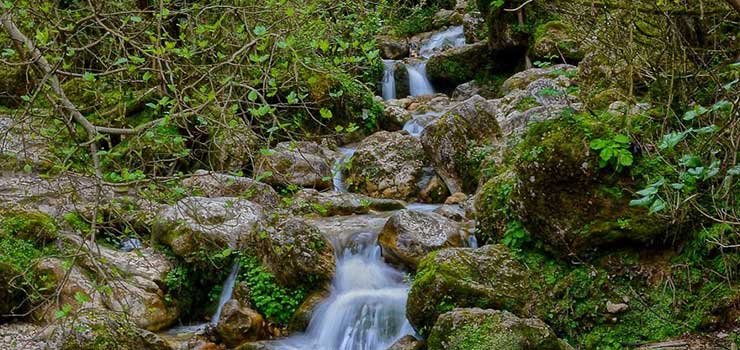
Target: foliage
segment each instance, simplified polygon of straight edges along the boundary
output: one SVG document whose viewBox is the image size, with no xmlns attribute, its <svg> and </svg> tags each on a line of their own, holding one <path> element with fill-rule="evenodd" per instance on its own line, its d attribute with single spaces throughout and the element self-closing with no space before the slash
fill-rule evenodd
<svg viewBox="0 0 740 350">
<path fill-rule="evenodd" d="M 297 309 L 306 297 L 306 290 L 302 288 L 294 289 L 287 288 L 277 283 L 274 275 L 266 271 L 255 257 L 247 253 L 242 255 L 238 258 L 240 266 L 238 281 L 245 281 L 249 287 L 250 293 L 250 299 L 257 311 L 266 317 L 279 323 L 284 325 L 288 323 Z"/>
<path fill-rule="evenodd" d="M 634 161 L 632 153 L 629 149 L 631 139 L 627 136 L 622 134 L 618 134 L 610 139 L 595 139 L 590 142 L 590 148 L 599 152 L 599 167 L 603 168 L 611 164 L 618 171 L 625 167 L 628 167 L 632 165 Z"/>
</svg>

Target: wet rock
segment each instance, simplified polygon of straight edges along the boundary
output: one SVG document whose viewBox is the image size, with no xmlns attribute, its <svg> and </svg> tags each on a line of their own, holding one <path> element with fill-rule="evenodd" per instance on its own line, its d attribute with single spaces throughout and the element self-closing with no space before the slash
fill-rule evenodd
<svg viewBox="0 0 740 350">
<path fill-rule="evenodd" d="M 420 191 L 419 184 L 424 175 L 424 166 L 429 163 L 418 139 L 406 134 L 381 131 L 370 136 L 363 140 L 350 160 L 351 165 L 344 170 L 345 178 L 351 192 L 356 192 L 379 198 L 388 198 L 404 200 L 410 200 L 418 197 Z"/>
<path fill-rule="evenodd" d="M 558 339 L 552 329 L 539 319 L 522 319 L 509 312 L 494 310 L 486 310 L 475 308 L 468 308 L 464 309 L 456 309 L 450 312 L 442 314 L 436 322 L 428 340 L 428 350 L 458 350 L 481 349 L 512 350 L 573 350 L 570 346 Z"/>
<path fill-rule="evenodd" d="M 225 303 L 222 312 L 221 317 L 215 328 L 215 331 L 221 342 L 230 347 L 235 347 L 249 341 L 255 341 L 263 339 L 267 336 L 264 319 L 259 313 L 242 305 L 236 300 L 232 299 Z"/>
<path fill-rule="evenodd" d="M 396 38 L 388 36 L 379 36 L 375 38 L 381 53 L 381 56 L 385 59 L 399 60 L 409 56 L 409 44 L 407 39 L 403 38 Z"/>
<path fill-rule="evenodd" d="M 270 174 L 263 180 L 272 185 L 288 186 L 292 184 L 304 187 L 320 189 L 331 189 L 332 166 L 338 155 L 328 148 L 314 142 L 304 141 L 297 142 L 286 142 L 280 143 L 266 155 L 262 155 L 256 163 L 255 174 Z"/>
<path fill-rule="evenodd" d="M 461 84 L 472 80 L 487 61 L 486 57 L 489 56 L 488 46 L 483 42 L 471 44 L 446 50 L 431 57 L 428 62 L 427 67 L 427 75 L 435 87 L 446 87 L 450 90 Z"/>
<path fill-rule="evenodd" d="M 240 198 L 226 197 L 207 198 L 203 197 L 187 197 L 168 207 L 161 213 L 153 231 L 153 239 L 172 248 L 173 253 L 188 260 L 193 258 L 192 254 L 200 250 L 211 251 L 219 251 L 227 247 L 234 249 L 239 247 L 241 242 L 252 230 L 256 223 L 263 218 L 263 210 L 260 205 Z"/>
<path fill-rule="evenodd" d="M 296 310 L 292 318 L 289 326 L 289 330 L 295 332 L 300 332 L 305 331 L 309 324 L 315 310 L 318 305 L 326 299 L 329 295 L 328 287 L 314 292 L 308 295 Z"/>
<path fill-rule="evenodd" d="M 249 178 L 214 172 L 203 170 L 198 170 L 190 177 L 181 182 L 182 186 L 194 192 L 193 195 L 198 195 L 208 197 L 238 197 L 250 200 L 265 207 L 275 207 L 278 203 L 280 198 L 276 191 L 270 186 L 264 183 Z"/>
<path fill-rule="evenodd" d="M 269 225 L 263 225 L 252 232 L 249 238 L 249 246 L 260 259 L 264 267 L 275 276 L 278 282 L 284 286 L 295 287 L 305 283 L 314 286 L 319 286 L 333 278 L 335 270 L 335 260 L 333 247 L 329 241 L 323 236 L 318 228 L 300 219 L 294 218 L 288 218 Z"/>
<path fill-rule="evenodd" d="M 411 113 L 404 108 L 399 106 L 395 106 L 390 104 L 386 104 L 384 108 L 384 118 L 381 126 L 384 130 L 391 131 L 396 131 L 401 130 L 406 123 L 407 122 L 412 119 Z"/>
<path fill-rule="evenodd" d="M 506 247 L 501 245 L 488 245 L 478 249 L 466 248 L 454 248 L 435 251 L 426 256 L 419 265 L 417 274 L 410 291 L 407 303 L 407 317 L 414 328 L 422 334 L 428 334 L 438 317 L 443 311 L 438 305 L 445 305 L 449 307 L 478 307 L 505 310 L 520 314 L 527 314 L 528 305 L 532 300 L 532 289 L 529 283 L 529 271 L 512 257 Z"/>
<path fill-rule="evenodd" d="M 495 142 L 500 133 L 500 128 L 496 119 L 496 105 L 477 95 L 467 100 L 459 103 L 453 107 L 436 122 L 427 126 L 421 135 L 421 142 L 426 153 L 430 157 L 435 169 L 445 182 L 450 192 L 473 192 L 479 170 L 477 166 L 469 166 L 469 153 L 471 146 L 483 145 L 488 143 Z"/>
<path fill-rule="evenodd" d="M 538 27 L 534 38 L 530 53 L 535 59 L 549 59 L 555 56 L 555 60 L 573 64 L 578 62 L 583 59 L 584 55 L 579 43 L 574 37 L 572 32 L 573 28 L 560 21 L 550 21 Z"/>
<path fill-rule="evenodd" d="M 426 342 L 411 335 L 406 335 L 400 339 L 390 346 L 387 350 L 420 350 L 425 348 Z"/>
<path fill-rule="evenodd" d="M 463 246 L 464 238 L 466 234 L 462 225 L 443 216 L 435 213 L 402 210 L 392 216 L 387 222 L 380 233 L 378 240 L 386 260 L 391 263 L 404 266 L 412 271 L 416 270 L 420 260 L 430 252 L 444 248 Z"/>
<path fill-rule="evenodd" d="M 449 219 L 460 222 L 466 219 L 466 213 L 464 209 L 459 205 L 443 205 L 438 208 L 433 211 L 433 212 L 441 215 Z"/>
<path fill-rule="evenodd" d="M 390 199 L 376 198 L 354 193 L 326 192 L 321 192 L 311 189 L 305 189 L 295 194 L 293 198 L 293 210 L 296 212 L 315 212 L 322 216 L 348 215 L 357 214 L 365 214 L 371 211 L 389 211 L 403 209 L 405 206 L 402 201 Z"/>
<path fill-rule="evenodd" d="M 435 173 L 433 167 L 428 167 L 424 169 L 427 175 L 423 177 L 419 185 L 422 190 L 419 192 L 419 201 L 425 203 L 440 203 L 449 195 L 449 191 L 443 180 Z"/>
<path fill-rule="evenodd" d="M 63 318 L 59 323 L 49 345 L 51 348 L 63 350 L 95 350 L 112 348 L 123 350 L 172 350 L 168 343 L 155 334 L 139 328 L 129 319 L 122 314 L 98 309 L 82 309 L 72 317 Z"/>
</svg>

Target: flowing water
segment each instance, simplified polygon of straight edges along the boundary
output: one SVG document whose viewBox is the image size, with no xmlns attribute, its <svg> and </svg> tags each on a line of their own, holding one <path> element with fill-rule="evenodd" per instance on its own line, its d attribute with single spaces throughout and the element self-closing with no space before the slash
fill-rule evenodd
<svg viewBox="0 0 740 350">
<path fill-rule="evenodd" d="M 233 292 L 234 287 L 238 273 L 239 263 L 237 260 L 232 267 L 232 269 L 224 284 L 223 288 L 221 292 L 217 308 L 211 320 L 211 325 L 216 325 L 220 319 L 221 313 L 225 304 L 231 299 Z"/>
<path fill-rule="evenodd" d="M 411 135 L 415 137 L 420 137 L 424 129 L 430 124 L 437 120 L 444 112 L 438 112 L 434 111 L 432 112 L 428 112 L 416 115 L 404 125 L 403 130 L 407 131 Z"/>
<path fill-rule="evenodd" d="M 428 59 L 436 53 L 451 48 L 462 46 L 466 44 L 463 26 L 454 26 L 456 27 L 451 27 L 446 30 L 433 34 L 430 38 L 422 42 L 421 47 L 419 51 L 419 55 Z"/>
<path fill-rule="evenodd" d="M 396 99 L 395 67 L 398 61 L 392 60 L 383 60 L 385 69 L 384 70 L 384 75 L 382 85 L 382 89 L 383 99 L 385 100 Z"/>
<path fill-rule="evenodd" d="M 427 75 L 426 70 L 427 61 L 419 61 L 421 62 L 406 63 L 406 68 L 408 73 L 410 96 L 418 96 L 431 94 L 435 93 L 433 87 Z"/>
<path fill-rule="evenodd" d="M 386 264 L 380 254 L 380 248 L 377 244 L 378 229 L 373 232 L 360 232 L 353 235 L 351 239 L 344 243 L 335 242 L 335 249 L 339 253 L 337 257 L 337 270 L 333 281 L 330 296 L 315 309 L 306 333 L 275 342 L 268 347 L 273 349 L 332 350 L 385 350 L 402 336 L 415 333 L 405 317 L 406 302 L 409 286 L 405 283 L 403 274 Z"/>
<path fill-rule="evenodd" d="M 333 165 L 333 185 L 334 191 L 339 192 L 347 192 L 346 183 L 345 185 L 342 172 L 342 168 L 355 152 L 356 148 L 352 147 L 340 147 L 339 150 L 341 155 Z"/>
</svg>

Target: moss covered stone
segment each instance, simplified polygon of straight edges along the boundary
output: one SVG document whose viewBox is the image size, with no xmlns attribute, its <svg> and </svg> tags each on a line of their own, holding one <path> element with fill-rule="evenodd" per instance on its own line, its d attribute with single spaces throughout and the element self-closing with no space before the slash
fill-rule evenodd
<svg viewBox="0 0 740 350">
<path fill-rule="evenodd" d="M 485 42 L 480 42 L 474 44 L 462 46 L 457 48 L 450 49 L 432 57 L 427 64 L 427 74 L 436 87 L 446 90 L 450 90 L 459 85 L 475 78 L 479 72 L 488 62 L 487 57 L 489 56 L 488 47 Z"/>
<path fill-rule="evenodd" d="M 568 24 L 561 21 L 551 21 L 538 26 L 535 31 L 534 38 L 530 53 L 536 58 L 541 59 L 557 61 L 566 61 L 563 63 L 574 63 L 583 59 L 584 54 L 580 49 L 580 45 L 574 38 L 572 34 L 573 28 Z"/>
<path fill-rule="evenodd" d="M 467 309 L 457 309 L 441 315 L 435 324 L 428 341 L 428 350 L 487 350 L 491 349 L 502 350 L 561 350 L 572 349 L 570 346 L 558 339 L 554 332 L 543 321 L 536 319 L 522 319 L 509 312 L 503 311 L 469 308 Z"/>
<path fill-rule="evenodd" d="M 123 350 L 172 350 L 169 344 L 155 334 L 139 328 L 130 320 L 126 318 L 124 314 L 105 311 L 100 309 L 84 309 L 61 320 L 60 325 L 54 337 L 54 342 L 59 350 L 108 350 L 112 349 Z"/>
<path fill-rule="evenodd" d="M 411 287 L 407 304 L 407 317 L 414 328 L 422 334 L 428 334 L 439 315 L 458 307 L 476 307 L 506 310 L 519 314 L 527 314 L 527 306 L 532 298 L 529 274 L 525 267 L 518 263 L 503 245 L 488 245 L 479 249 L 461 248 L 446 249 L 433 252 L 421 261 L 417 275 Z"/>
</svg>

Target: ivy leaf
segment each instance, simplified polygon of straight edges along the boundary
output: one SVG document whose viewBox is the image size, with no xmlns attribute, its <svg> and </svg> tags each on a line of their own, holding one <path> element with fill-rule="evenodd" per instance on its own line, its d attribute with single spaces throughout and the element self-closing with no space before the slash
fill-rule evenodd
<svg viewBox="0 0 740 350">
<path fill-rule="evenodd" d="M 660 149 L 671 149 L 673 148 L 686 137 L 686 133 L 680 132 L 682 133 L 676 132 L 672 132 L 664 135 L 659 146 Z"/>
</svg>

